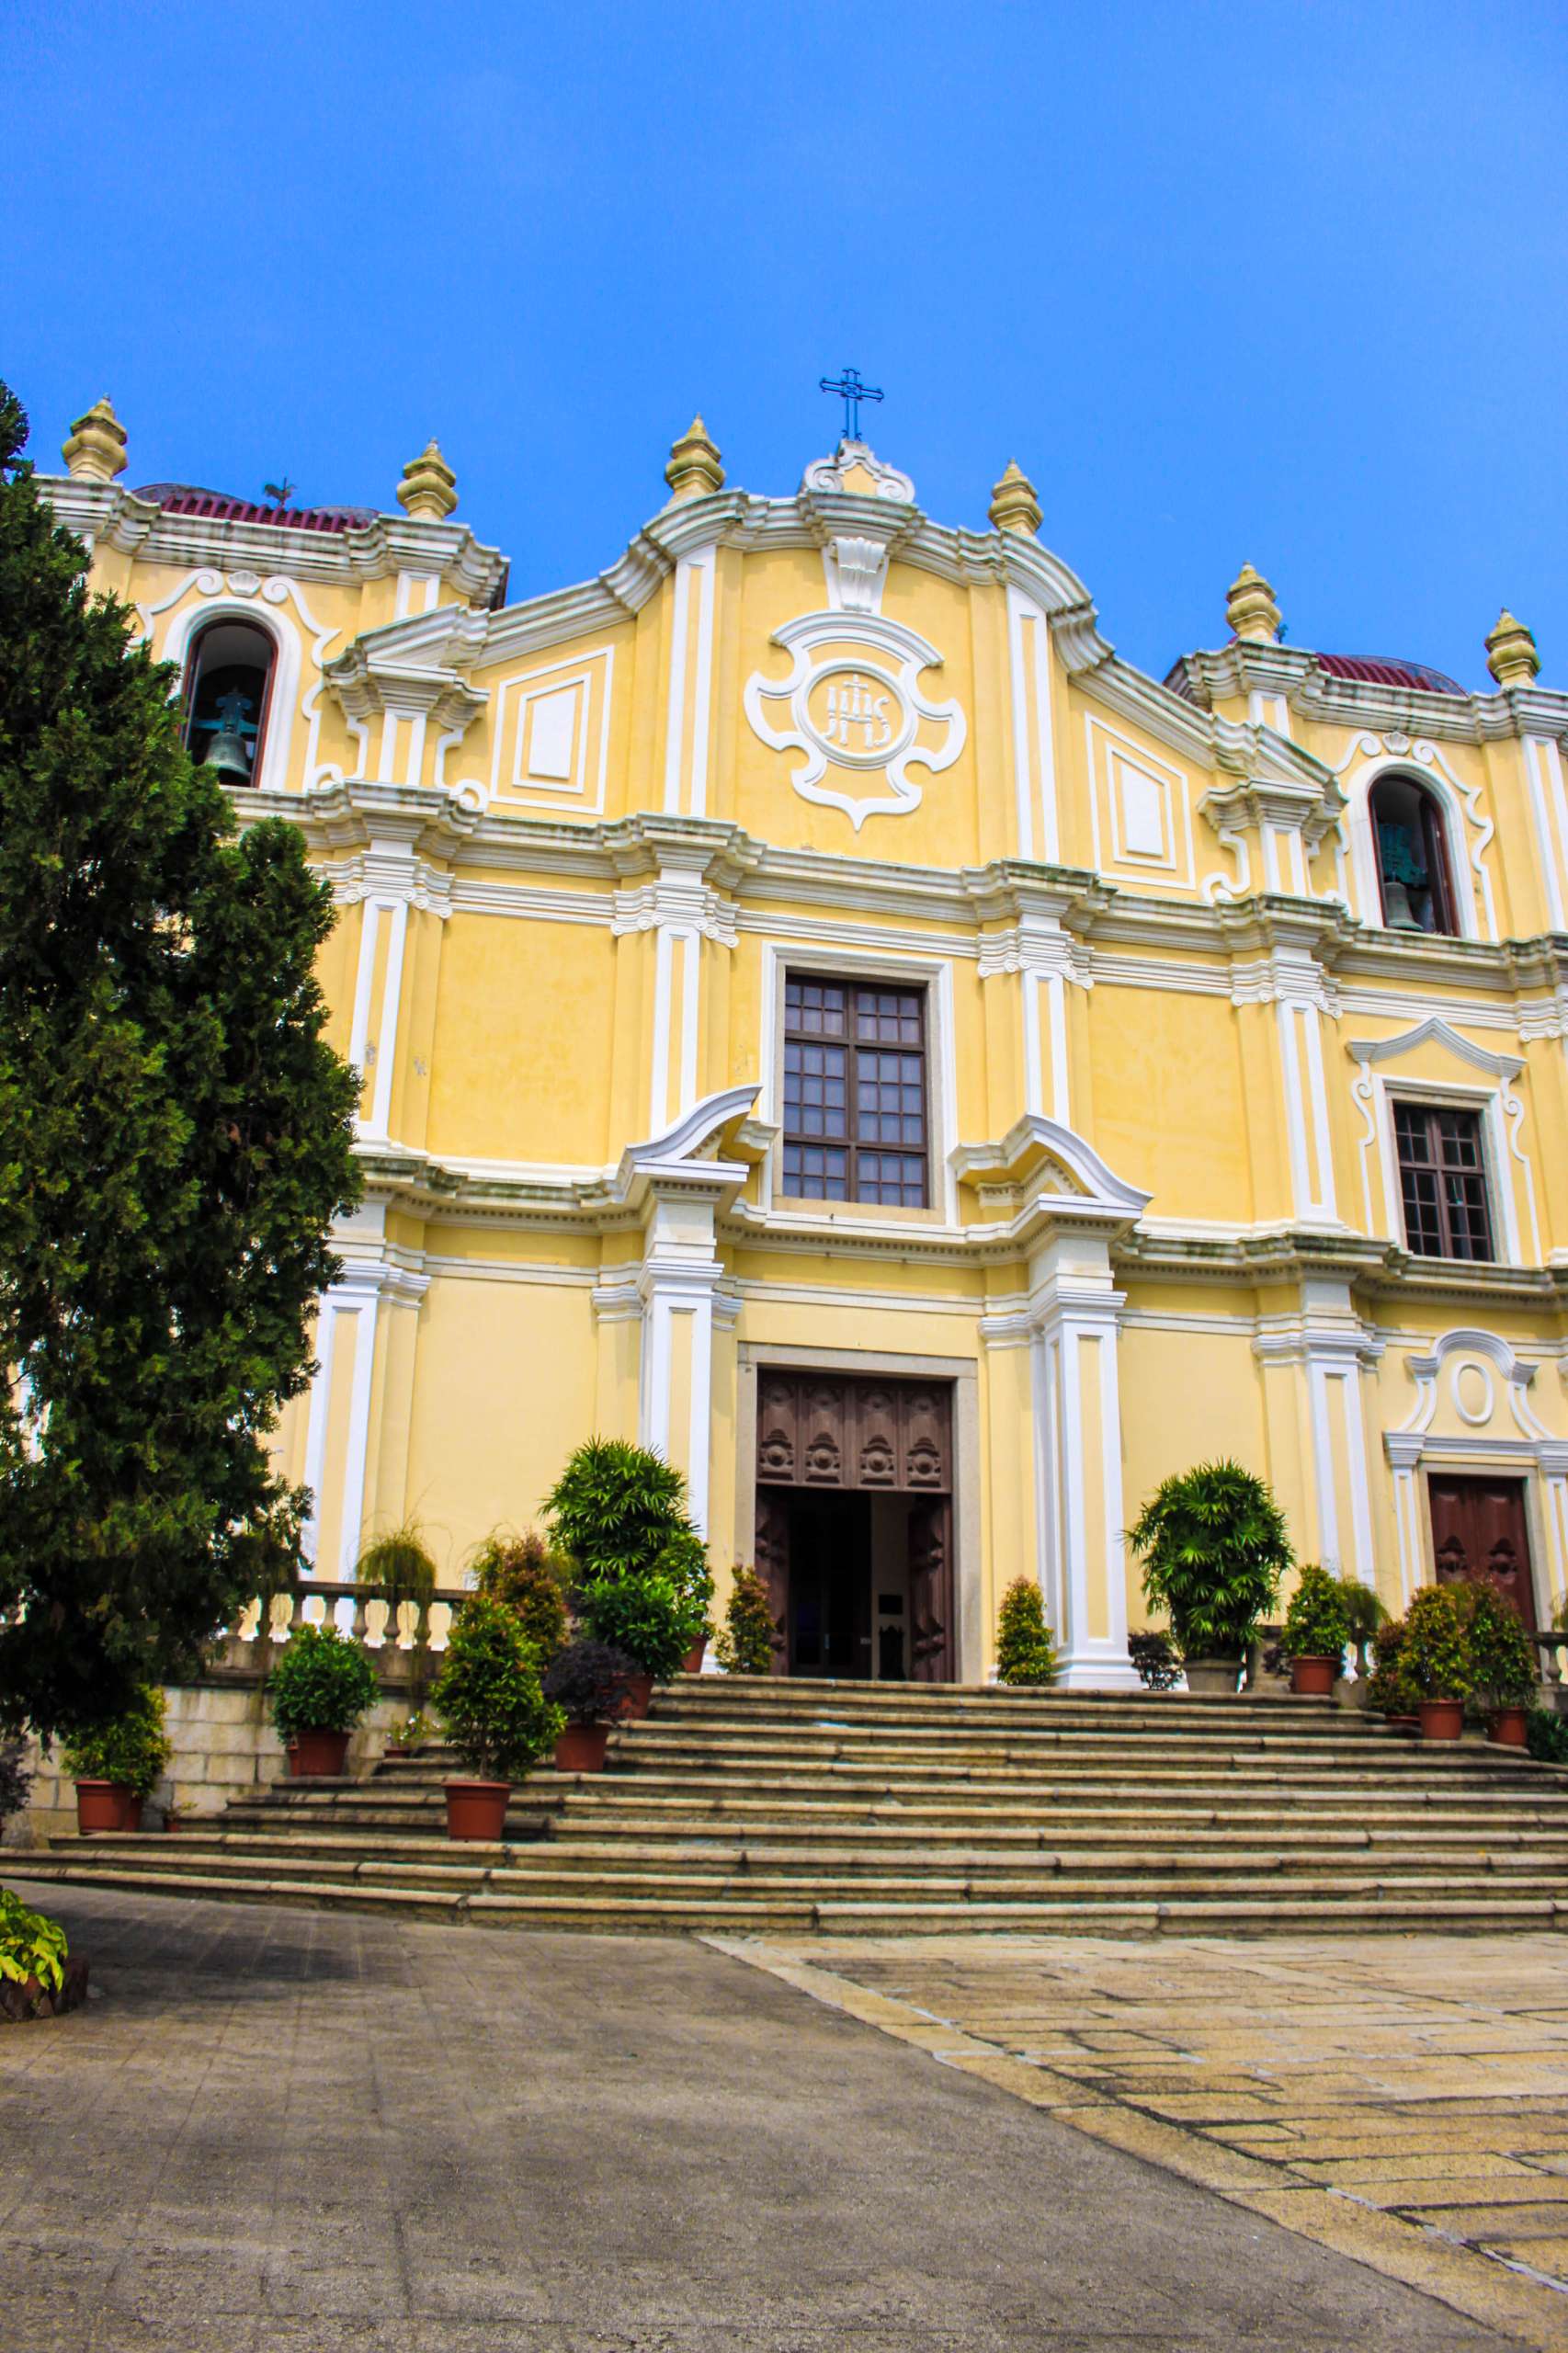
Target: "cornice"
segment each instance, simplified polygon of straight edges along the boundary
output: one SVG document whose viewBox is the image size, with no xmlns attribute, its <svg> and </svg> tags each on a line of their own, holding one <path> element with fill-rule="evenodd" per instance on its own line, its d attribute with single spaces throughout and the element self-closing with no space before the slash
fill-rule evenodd
<svg viewBox="0 0 1568 2353">
<path fill-rule="evenodd" d="M 468 526 L 378 514 L 369 523 L 332 532 L 172 512 L 123 488 L 39 474 L 34 479 L 58 521 L 88 541 L 148 561 L 180 567 L 248 569 L 305 581 L 355 584 L 392 577 L 403 571 L 437 575 L 470 605 L 484 606 L 501 586 L 507 567 L 501 551 L 483 546 Z"/>
<path fill-rule="evenodd" d="M 1456 696 L 1341 676 L 1324 669 L 1312 650 L 1238 639 L 1220 649 L 1196 651 L 1183 655 L 1175 666 L 1185 677 L 1199 708 L 1210 709 L 1221 700 L 1244 700 L 1253 692 L 1283 696 L 1292 710 L 1312 721 L 1349 730 L 1402 731 L 1411 735 L 1476 744 L 1531 734 L 1560 739 L 1568 736 L 1568 694 L 1534 685 Z"/>
</svg>

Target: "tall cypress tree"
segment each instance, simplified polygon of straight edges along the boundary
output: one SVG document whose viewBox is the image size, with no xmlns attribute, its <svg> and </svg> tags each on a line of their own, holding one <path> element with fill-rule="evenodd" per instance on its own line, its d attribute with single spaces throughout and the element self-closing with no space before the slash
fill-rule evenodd
<svg viewBox="0 0 1568 2353">
<path fill-rule="evenodd" d="M 269 1469 L 267 1443 L 281 1405 L 309 1381 L 312 1309 L 335 1270 L 325 1231 L 358 1192 L 351 1146 L 354 1075 L 327 1044 L 314 961 L 334 919 L 329 892 L 309 871 L 298 829 L 276 820 L 237 835 L 222 785 L 185 752 L 173 670 L 152 661 L 125 605 L 89 590 L 82 543 L 51 524 L 20 454 L 28 426 L 18 402 L 0 384 L 0 1722 L 52 1734 L 115 1709 L 136 1681 L 182 1675 L 261 1574 L 294 1559 L 306 1500 Z"/>
</svg>

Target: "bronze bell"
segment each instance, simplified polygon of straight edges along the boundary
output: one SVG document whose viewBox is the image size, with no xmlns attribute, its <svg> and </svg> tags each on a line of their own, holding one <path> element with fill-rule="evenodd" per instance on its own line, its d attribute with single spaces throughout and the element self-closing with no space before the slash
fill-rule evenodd
<svg viewBox="0 0 1568 2353">
<path fill-rule="evenodd" d="M 221 773 L 248 781 L 253 756 L 251 746 L 246 743 L 243 727 L 243 715 L 250 707 L 247 699 L 235 691 L 221 698 L 218 707 L 219 724 L 206 753 L 206 761 Z"/>
</svg>

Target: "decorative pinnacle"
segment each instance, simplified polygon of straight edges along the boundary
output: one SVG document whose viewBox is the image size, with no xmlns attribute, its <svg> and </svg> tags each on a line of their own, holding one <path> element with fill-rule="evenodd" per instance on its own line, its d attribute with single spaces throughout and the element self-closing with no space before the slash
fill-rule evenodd
<svg viewBox="0 0 1568 2353">
<path fill-rule="evenodd" d="M 725 478 L 718 448 L 710 438 L 700 415 L 695 416 L 687 432 L 672 445 L 669 460 L 665 472 L 674 500 L 685 500 L 708 494 L 722 488 Z"/>
<path fill-rule="evenodd" d="M 1270 584 L 1249 563 L 1244 563 L 1227 593 L 1226 617 L 1235 638 L 1262 642 L 1277 642 L 1281 616 Z"/>
<path fill-rule="evenodd" d="M 994 487 L 987 516 L 995 529 L 1030 536 L 1037 534 L 1043 516 L 1034 486 L 1014 459 L 1010 460 Z"/>
<path fill-rule="evenodd" d="M 1498 620 L 1484 641 L 1488 658 L 1488 667 L 1500 687 L 1528 686 L 1540 672 L 1540 662 L 1533 632 L 1504 608 Z"/>
<path fill-rule="evenodd" d="M 103 396 L 74 424 L 62 453 L 71 474 L 77 479 L 108 483 L 127 467 L 127 434 L 117 417 L 108 396 Z"/>
<path fill-rule="evenodd" d="M 432 438 L 420 456 L 404 466 L 396 494 L 411 519 L 445 520 L 459 504 L 454 473 L 444 459 L 436 440 Z"/>
</svg>

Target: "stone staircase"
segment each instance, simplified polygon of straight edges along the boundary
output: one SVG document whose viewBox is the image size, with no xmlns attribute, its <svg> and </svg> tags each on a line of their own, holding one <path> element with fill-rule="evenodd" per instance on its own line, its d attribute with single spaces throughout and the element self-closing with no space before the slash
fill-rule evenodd
<svg viewBox="0 0 1568 2353">
<path fill-rule="evenodd" d="M 661 1688 L 648 1721 L 616 1731 L 603 1776 L 562 1777 L 546 1767 L 516 1792 L 503 1844 L 455 1845 L 444 1836 L 445 1752 L 434 1747 L 384 1760 L 368 1780 L 286 1782 L 179 1834 L 56 1837 L 46 1853 L 15 1858 L 13 1877 L 505 1926 L 605 1930 L 870 1935 L 959 1932 L 1247 1934 L 1383 1930 L 1505 1931 L 1568 1927 L 1568 1775 L 1474 1740 L 1428 1746 L 1335 1702 L 1053 1693 L 707 1677 Z"/>
</svg>

